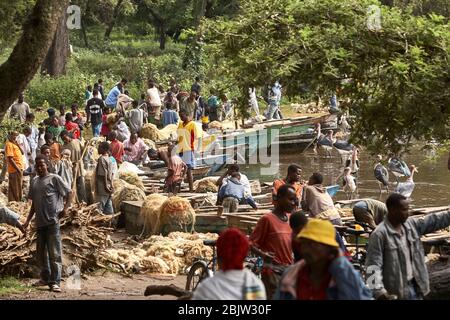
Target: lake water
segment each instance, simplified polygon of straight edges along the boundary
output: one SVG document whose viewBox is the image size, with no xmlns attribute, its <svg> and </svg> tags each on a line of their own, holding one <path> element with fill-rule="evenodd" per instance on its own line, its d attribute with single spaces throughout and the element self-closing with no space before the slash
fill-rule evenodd
<svg viewBox="0 0 450 320">
<path fill-rule="evenodd" d="M 450 170 L 447 169 L 447 153 L 434 163 L 427 162 L 425 153 L 417 149 L 412 151 L 411 154 L 403 156 L 407 165 L 414 164 L 418 167 L 419 172 L 414 175 L 415 188 L 411 197 L 413 207 L 436 206 L 443 206 L 450 205 Z M 303 169 L 303 179 L 308 180 L 309 176 L 314 172 L 319 172 L 323 174 L 325 185 L 335 184 L 335 180 L 343 170 L 343 165 L 338 155 L 334 155 L 331 159 L 318 156 L 311 149 L 301 155 L 292 151 L 280 154 L 279 160 L 275 165 L 275 174 L 271 175 L 261 175 L 261 168 L 269 166 L 241 164 L 241 171 L 246 174 L 251 179 L 258 179 L 262 182 L 272 182 L 276 178 L 285 177 L 287 172 L 287 167 L 292 163 L 296 163 L 301 165 Z M 360 153 L 360 167 L 358 187 L 358 194 L 353 198 L 371 198 L 383 201 L 387 198 L 387 194 L 384 189 L 380 197 L 378 184 L 373 174 L 374 159 L 363 150 Z M 394 176 L 390 173 L 390 192 L 394 190 L 396 182 Z M 339 200 L 346 199 L 346 195 L 343 191 L 339 191 L 334 200 Z M 405 181 L 405 178 L 400 178 L 400 182 Z"/>
</svg>

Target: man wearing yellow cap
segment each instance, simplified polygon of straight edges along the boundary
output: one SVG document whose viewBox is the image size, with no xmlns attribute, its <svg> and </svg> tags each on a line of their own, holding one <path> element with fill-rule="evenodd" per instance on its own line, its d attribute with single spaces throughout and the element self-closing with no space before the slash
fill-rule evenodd
<svg viewBox="0 0 450 320">
<path fill-rule="evenodd" d="M 301 253 L 303 259 L 287 269 L 282 278 L 279 286 L 275 295 L 275 299 L 284 300 L 365 300 L 372 299 L 371 291 L 366 287 L 360 275 L 353 267 L 346 257 L 343 256 L 335 239 L 335 229 L 329 221 L 316 219 L 310 219 L 297 237 L 299 241 Z"/>
</svg>

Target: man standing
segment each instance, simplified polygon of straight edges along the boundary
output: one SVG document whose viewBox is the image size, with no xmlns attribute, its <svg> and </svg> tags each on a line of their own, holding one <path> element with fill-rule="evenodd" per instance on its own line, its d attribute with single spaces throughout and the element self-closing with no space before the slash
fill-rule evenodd
<svg viewBox="0 0 450 320">
<path fill-rule="evenodd" d="M 369 199 L 362 199 L 354 204 L 353 209 L 353 214 L 355 218 L 356 222 L 360 222 L 368 224 L 371 228 L 375 229 L 377 225 L 381 223 L 384 219 L 387 213 L 387 209 L 386 205 L 382 202 L 377 200 Z"/>
<path fill-rule="evenodd" d="M 76 185 L 76 191 L 77 203 L 83 202 L 87 203 L 87 199 L 83 174 L 82 151 L 81 142 L 77 139 L 72 139 L 67 131 L 63 131 L 60 135 L 64 143 L 62 150 L 67 149 L 71 152 L 71 160 L 73 165 L 74 181 Z"/>
<path fill-rule="evenodd" d="M 111 109 L 115 111 L 119 95 L 122 93 L 123 89 L 123 87 L 122 83 L 123 82 L 119 83 L 114 87 L 111 90 L 108 94 L 106 99 L 105 102 L 106 106 Z"/>
<path fill-rule="evenodd" d="M 179 125 L 177 130 L 178 140 L 178 152 L 183 161 L 187 166 L 187 174 L 189 185 L 189 191 L 193 193 L 193 178 L 192 171 L 196 165 L 195 152 L 196 148 L 201 146 L 201 144 L 198 140 L 200 139 L 202 132 L 198 128 L 194 121 L 193 122 L 186 112 L 183 108 L 179 113 L 181 121 Z"/>
<path fill-rule="evenodd" d="M 111 198 L 113 191 L 113 164 L 110 158 L 109 154 L 110 150 L 110 146 L 108 142 L 101 142 L 98 148 L 98 152 L 100 156 L 97 163 L 95 174 L 95 180 L 96 186 L 95 190 L 96 196 L 96 202 L 99 202 L 101 209 L 104 214 L 113 214 L 114 212 Z"/>
<path fill-rule="evenodd" d="M 197 98 L 197 94 L 195 91 L 191 91 L 189 97 L 185 98 L 182 99 L 180 105 L 180 110 L 183 109 L 186 111 L 190 119 L 194 119 L 194 117 L 199 107 L 198 104 Z"/>
<path fill-rule="evenodd" d="M 195 82 L 193 83 L 191 87 L 191 91 L 194 91 L 198 94 L 196 95 L 200 95 L 201 91 L 200 78 L 201 77 L 197 76 L 195 78 Z"/>
<path fill-rule="evenodd" d="M 367 272 L 367 283 L 372 290 L 376 299 L 396 299 L 417 300 L 428 294 L 430 290 L 428 273 L 425 262 L 424 250 L 420 237 L 426 234 L 446 228 L 450 225 L 450 210 L 438 213 L 434 213 L 421 217 L 409 217 L 409 202 L 406 197 L 395 193 L 390 195 L 386 201 L 388 213 L 384 220 L 370 236 L 366 262 Z"/>
<path fill-rule="evenodd" d="M 316 219 L 310 219 L 302 229 L 297 237 L 299 243 L 302 259 L 291 267 L 284 273 L 279 285 L 275 298 L 279 300 L 367 300 L 372 299 L 371 292 L 365 285 L 361 277 L 348 260 L 339 249 L 339 245 L 335 239 L 335 229 L 331 223 L 327 221 Z"/>
<path fill-rule="evenodd" d="M 93 91 L 93 99 L 88 100 L 86 108 L 87 123 L 91 123 L 92 127 L 93 137 L 99 137 L 101 132 L 102 122 L 102 111 L 105 106 L 103 100 L 99 96 L 99 91 L 95 89 Z"/>
<path fill-rule="evenodd" d="M 62 251 L 59 221 L 66 213 L 71 204 L 72 196 L 71 188 L 57 175 L 48 172 L 46 160 L 41 156 L 37 156 L 35 162 L 35 167 L 37 175 L 32 181 L 29 190 L 28 199 L 32 201 L 32 205 L 24 227 L 25 230 L 36 213 L 35 221 L 37 229 L 37 259 L 41 272 L 40 280 L 34 286 L 44 286 L 48 285 L 51 291 L 56 292 L 61 292 L 60 284 L 62 265 Z"/>
<path fill-rule="evenodd" d="M 295 189 L 289 185 L 284 185 L 279 188 L 277 201 L 272 212 L 266 214 L 260 218 L 253 232 L 250 237 L 253 251 L 272 263 L 272 268 L 264 267 L 262 271 L 262 280 L 266 288 L 266 294 L 269 300 L 272 298 L 284 270 L 287 266 L 291 265 L 293 261 L 291 229 L 289 223 L 289 217 L 296 205 L 296 198 Z"/>
<path fill-rule="evenodd" d="M 23 94 L 20 94 L 17 102 L 13 104 L 10 108 L 10 117 L 13 118 L 18 119 L 23 124 L 26 120 L 26 116 L 31 113 L 29 105 L 25 102 L 24 103 L 24 98 Z"/>
<path fill-rule="evenodd" d="M 126 116 L 128 119 L 131 132 L 135 133 L 139 133 L 141 130 L 143 126 L 144 122 L 144 120 L 147 116 L 147 114 L 143 110 L 139 108 L 138 101 L 134 100 L 132 103 L 132 107 L 133 107 L 131 110 L 126 112 Z"/>
<path fill-rule="evenodd" d="M 297 207 L 299 207 L 300 202 L 302 198 L 302 194 L 303 186 L 300 184 L 301 180 L 302 169 L 299 165 L 295 164 L 290 164 L 287 170 L 287 175 L 285 179 L 276 179 L 273 184 L 272 193 L 273 204 L 276 202 L 278 189 L 283 185 L 287 184 L 292 186 L 295 189 L 298 201 L 297 202 Z"/>
<path fill-rule="evenodd" d="M 20 202 L 22 199 L 22 194 L 23 172 L 25 168 L 24 163 L 23 152 L 19 146 L 16 140 L 18 136 L 18 132 L 15 131 L 10 133 L 7 141 L 5 147 L 5 155 L 7 160 L 8 182 L 8 201 L 15 201 Z"/>
<path fill-rule="evenodd" d="M 161 112 L 161 108 L 162 104 L 157 86 L 156 86 L 155 82 L 151 81 L 149 83 L 149 88 L 147 91 L 147 102 L 151 109 L 154 114 L 154 118 L 157 122 L 158 121 L 160 120 Z"/>
</svg>

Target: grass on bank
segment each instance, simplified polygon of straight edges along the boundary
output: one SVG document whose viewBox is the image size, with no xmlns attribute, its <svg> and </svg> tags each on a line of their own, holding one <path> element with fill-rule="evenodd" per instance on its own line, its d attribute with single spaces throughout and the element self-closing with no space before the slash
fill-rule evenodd
<svg viewBox="0 0 450 320">
<path fill-rule="evenodd" d="M 3 278 L 0 278 L 0 297 L 24 292 L 29 290 L 29 288 L 17 279 L 13 277 L 7 277 Z"/>
</svg>

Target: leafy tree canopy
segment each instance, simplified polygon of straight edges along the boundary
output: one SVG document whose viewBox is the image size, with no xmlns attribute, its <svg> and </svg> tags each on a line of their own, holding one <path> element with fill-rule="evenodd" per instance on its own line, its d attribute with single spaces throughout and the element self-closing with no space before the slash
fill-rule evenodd
<svg viewBox="0 0 450 320">
<path fill-rule="evenodd" d="M 407 150 L 415 139 L 436 139 L 441 141 L 450 138 L 450 92 L 449 55 L 450 33 L 448 20 L 439 15 L 415 16 L 399 8 L 384 6 L 374 0 L 242 0 L 240 14 L 233 20 L 218 19 L 207 21 L 207 38 L 218 61 L 217 72 L 242 91 L 242 107 L 247 108 L 245 95 L 250 84 L 261 86 L 276 79 L 282 82 L 288 96 L 295 97 L 306 91 L 327 100 L 336 90 L 340 100 L 347 101 L 343 105 L 355 119 L 351 139 L 378 151 L 389 150 L 396 152 Z M 381 17 L 377 23 L 377 8 Z"/>
</svg>

